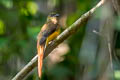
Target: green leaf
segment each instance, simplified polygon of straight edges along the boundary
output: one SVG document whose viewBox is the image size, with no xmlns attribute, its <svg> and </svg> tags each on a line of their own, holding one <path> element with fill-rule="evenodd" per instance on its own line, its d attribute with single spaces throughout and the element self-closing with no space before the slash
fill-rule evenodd
<svg viewBox="0 0 120 80">
<path fill-rule="evenodd" d="M 120 70 L 116 70 L 114 74 L 115 78 L 120 80 Z"/>
<path fill-rule="evenodd" d="M 4 34 L 5 32 L 4 28 L 4 24 L 2 20 L 0 20 L 0 35 Z"/>
</svg>

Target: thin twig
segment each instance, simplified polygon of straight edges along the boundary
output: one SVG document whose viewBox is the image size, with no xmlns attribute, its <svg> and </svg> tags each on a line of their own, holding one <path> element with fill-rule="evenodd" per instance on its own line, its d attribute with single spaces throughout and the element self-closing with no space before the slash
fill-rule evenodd
<svg viewBox="0 0 120 80">
<path fill-rule="evenodd" d="M 112 61 L 113 63 L 112 56 L 112 49 L 110 39 L 108 37 L 107 41 L 108 43 L 107 42 L 108 46 L 108 47 L 110 58 L 110 63 L 111 69 L 113 69 L 113 65 Z"/>
<path fill-rule="evenodd" d="M 80 18 L 65 30 L 49 45 L 48 46 L 45 51 L 44 59 L 48 54 L 50 54 L 51 51 L 55 49 L 58 45 L 66 39 L 71 35 L 77 31 L 83 23 L 87 22 L 88 18 L 94 13 L 96 9 L 103 5 L 105 2 L 104 0 L 101 1 L 94 7 L 89 11 L 81 16 Z M 22 69 L 22 70 L 15 75 L 15 78 L 14 76 L 12 80 L 22 80 L 28 73 L 32 71 L 32 69 L 34 69 L 36 67 L 37 63 L 37 55 Z"/>
</svg>

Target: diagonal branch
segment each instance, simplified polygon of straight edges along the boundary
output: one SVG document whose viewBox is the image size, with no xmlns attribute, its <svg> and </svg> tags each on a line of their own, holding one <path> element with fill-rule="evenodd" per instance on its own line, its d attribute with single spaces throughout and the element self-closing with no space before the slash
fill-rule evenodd
<svg viewBox="0 0 120 80">
<path fill-rule="evenodd" d="M 103 0 L 101 0 L 98 4 L 86 13 L 82 15 L 79 19 L 70 26 L 59 35 L 50 45 L 48 45 L 47 49 L 46 47 L 44 58 L 49 54 L 50 54 L 50 52 L 54 50 L 58 45 L 66 39 L 77 31 L 83 23 L 85 23 L 88 19 L 96 10 L 98 8 L 104 4 L 106 2 Z M 37 55 L 22 69 L 22 70 L 15 75 L 15 77 L 11 80 L 22 80 L 28 73 L 32 71 L 32 69 L 34 69 L 37 65 Z"/>
</svg>

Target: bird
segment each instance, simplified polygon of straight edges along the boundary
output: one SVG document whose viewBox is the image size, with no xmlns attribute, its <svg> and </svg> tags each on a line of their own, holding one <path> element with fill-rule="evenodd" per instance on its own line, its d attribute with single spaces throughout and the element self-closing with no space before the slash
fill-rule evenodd
<svg viewBox="0 0 120 80">
<path fill-rule="evenodd" d="M 59 21 L 59 17 L 60 15 L 56 13 L 50 13 L 47 18 L 46 22 L 45 23 L 42 27 L 39 33 L 38 32 L 37 41 L 37 47 L 38 61 L 38 75 L 40 79 L 42 75 L 42 71 L 43 59 L 45 49 L 51 41 L 52 41 L 59 35 L 60 31 Z"/>
</svg>

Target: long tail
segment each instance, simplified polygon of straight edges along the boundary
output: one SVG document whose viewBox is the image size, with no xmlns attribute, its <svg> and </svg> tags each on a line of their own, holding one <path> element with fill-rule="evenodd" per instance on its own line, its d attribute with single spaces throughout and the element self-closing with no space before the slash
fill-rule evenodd
<svg viewBox="0 0 120 80">
<path fill-rule="evenodd" d="M 38 73 L 40 79 L 42 74 L 42 70 L 43 58 L 44 46 L 45 45 L 42 45 L 38 46 L 37 50 L 38 48 Z"/>
</svg>

